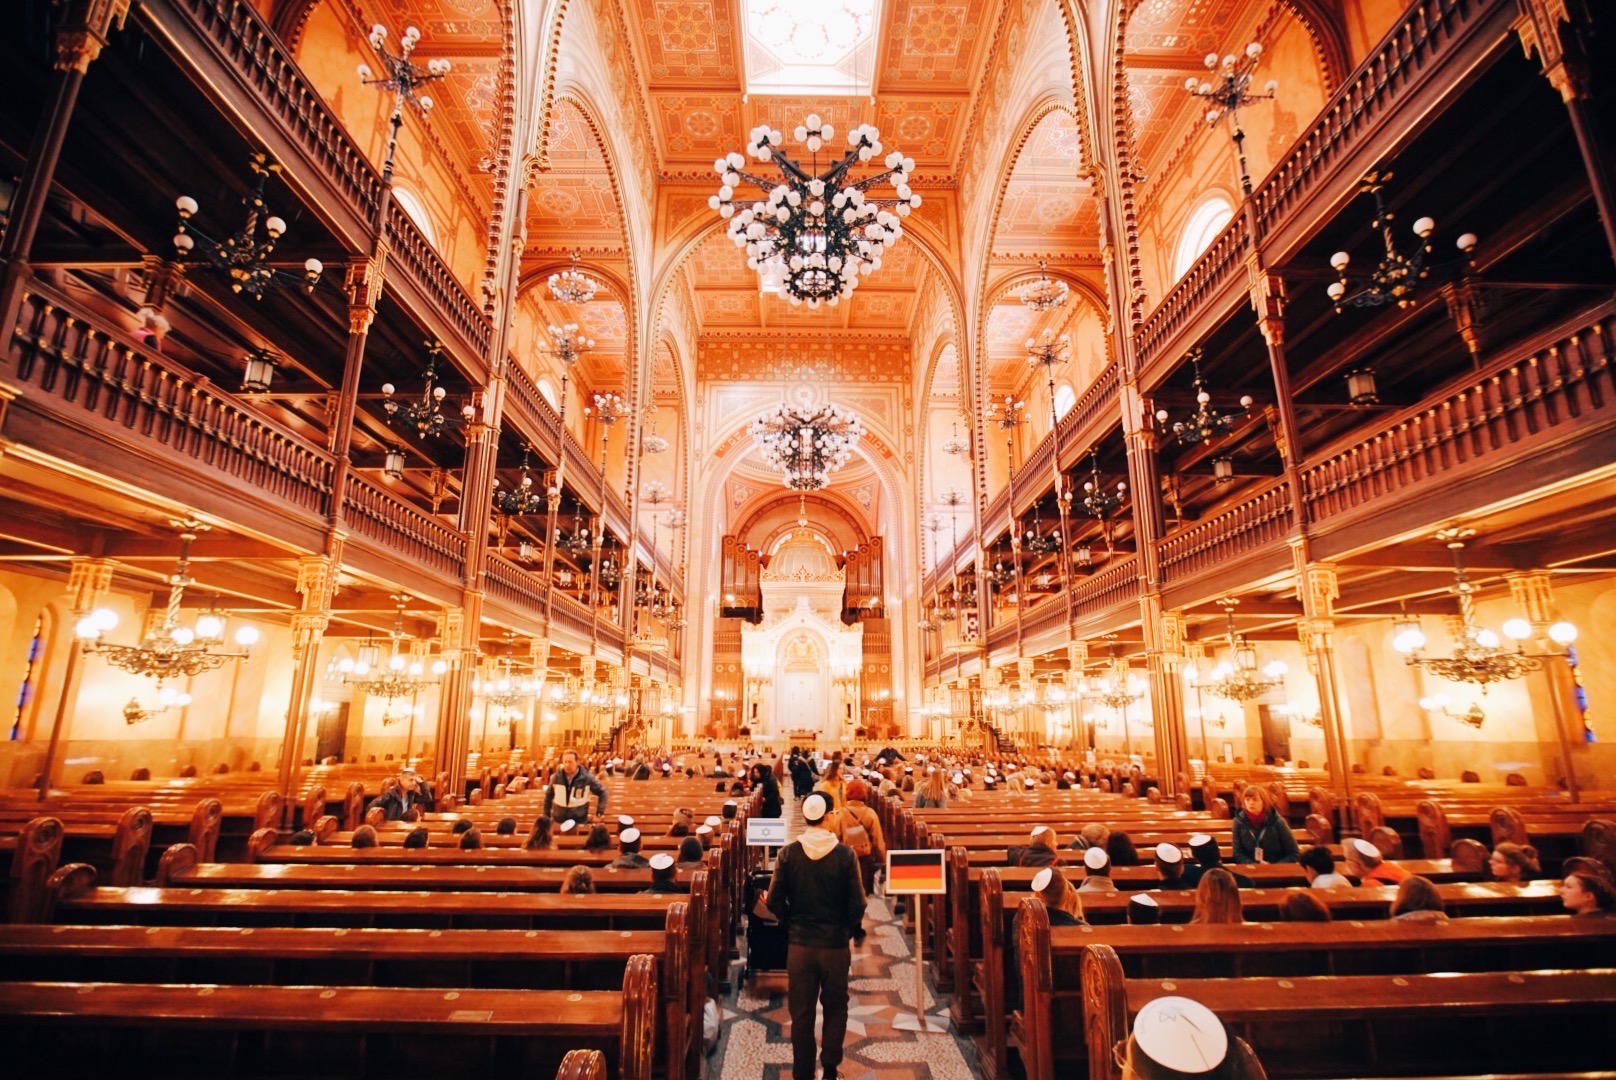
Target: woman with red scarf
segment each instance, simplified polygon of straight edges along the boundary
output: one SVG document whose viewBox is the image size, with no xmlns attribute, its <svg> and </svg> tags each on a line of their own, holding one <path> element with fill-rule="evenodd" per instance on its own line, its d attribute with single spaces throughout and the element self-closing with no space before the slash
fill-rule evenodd
<svg viewBox="0 0 1616 1080">
<path fill-rule="evenodd" d="M 1242 810 L 1232 816 L 1233 861 L 1238 864 L 1267 863 L 1293 863 L 1299 860 L 1298 846 L 1287 823 L 1273 807 L 1269 792 L 1257 785 L 1248 785 L 1242 795 Z"/>
</svg>

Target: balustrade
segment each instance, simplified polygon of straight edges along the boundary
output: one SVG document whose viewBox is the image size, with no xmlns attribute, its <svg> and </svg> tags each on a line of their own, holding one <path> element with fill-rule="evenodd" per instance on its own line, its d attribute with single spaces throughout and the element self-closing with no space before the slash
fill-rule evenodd
<svg viewBox="0 0 1616 1080">
<path fill-rule="evenodd" d="M 343 523 L 356 536 L 372 541 L 383 548 L 440 574 L 459 580 L 464 571 L 467 543 L 465 535 L 425 512 L 397 499 L 362 477 L 351 475 L 346 488 L 343 509 Z"/>
<path fill-rule="evenodd" d="M 461 360 L 470 363 L 470 371 L 481 373 L 485 367 L 491 330 L 490 324 L 474 300 L 397 201 L 390 196 L 388 207 L 389 274 L 402 274 L 408 277 L 428 302 L 431 310 L 439 315 L 458 336 L 464 348 Z"/>
<path fill-rule="evenodd" d="M 545 603 L 545 586 L 539 575 L 499 554 L 491 551 L 487 557 L 485 568 L 485 587 L 488 600 L 505 606 L 513 611 L 542 621 Z"/>
<path fill-rule="evenodd" d="M 324 517 L 327 513 L 334 464 L 327 453 L 247 409 L 235 399 L 156 352 L 125 338 L 122 328 L 113 327 L 37 281 L 21 299 L 22 308 L 8 353 L 28 406 L 80 432 L 101 430 L 107 443 L 133 438 L 148 460 L 132 460 L 121 479 L 138 485 L 156 461 L 227 475 L 242 488 Z M 95 465 L 105 470 L 114 463 L 100 454 Z"/>
<path fill-rule="evenodd" d="M 1084 437 L 1096 424 L 1113 425 L 1121 422 L 1118 400 L 1119 381 L 1117 365 L 1113 360 L 1100 374 L 1066 414 L 1059 418 L 1056 427 L 1063 459 L 1073 452 L 1080 453 L 1085 452 L 1095 436 Z"/>
<path fill-rule="evenodd" d="M 1139 592 L 1139 573 L 1136 556 L 1128 555 L 1090 576 L 1074 582 L 1071 590 L 1072 618 L 1092 617 L 1122 606 L 1137 603 Z"/>
<path fill-rule="evenodd" d="M 1177 581 L 1275 542 L 1286 536 L 1292 526 L 1292 507 L 1290 487 L 1287 481 L 1278 478 L 1228 510 L 1165 538 L 1159 545 L 1163 582 Z"/>
<path fill-rule="evenodd" d="M 1506 0 L 1416 0 L 1352 75 L 1252 195 L 1256 218 L 1271 262 L 1284 258 L 1316 224 L 1308 207 L 1340 204 L 1356 187 L 1362 174 L 1428 115 L 1433 104 L 1427 92 L 1451 66 L 1453 90 L 1485 50 L 1501 43 L 1517 7 Z M 1136 353 L 1141 371 L 1171 360 L 1191 345 L 1184 331 L 1204 319 L 1219 318 L 1244 298 L 1244 260 L 1251 243 L 1245 215 L 1237 213 L 1229 226 L 1164 297 L 1136 333 Z M 1220 293 L 1225 302 L 1213 305 Z"/>
<path fill-rule="evenodd" d="M 1524 355 L 1506 356 L 1453 389 L 1393 417 L 1386 426 L 1343 447 L 1326 451 L 1320 463 L 1304 470 L 1302 484 L 1310 523 L 1325 523 L 1385 497 L 1407 498 L 1411 487 L 1441 475 L 1445 481 L 1478 464 L 1492 466 L 1616 415 L 1616 382 L 1611 369 L 1610 341 L 1616 305 L 1606 305 L 1569 328 L 1561 327 Z"/>
</svg>

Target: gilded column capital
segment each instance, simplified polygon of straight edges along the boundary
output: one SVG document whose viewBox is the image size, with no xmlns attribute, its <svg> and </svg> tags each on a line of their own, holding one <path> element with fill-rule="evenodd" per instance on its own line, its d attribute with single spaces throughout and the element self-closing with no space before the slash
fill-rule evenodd
<svg viewBox="0 0 1616 1080">
<path fill-rule="evenodd" d="M 123 29 L 130 6 L 130 0 L 70 0 L 62 6 L 67 10 L 55 39 L 55 70 L 84 74 L 106 45 L 111 31 Z"/>
<path fill-rule="evenodd" d="M 1340 596 L 1338 567 L 1335 563 L 1317 562 L 1304 565 L 1298 573 L 1297 594 L 1306 615 L 1312 618 L 1329 619 L 1333 617 L 1333 604 Z"/>
<path fill-rule="evenodd" d="M 1509 572 L 1505 575 L 1513 602 L 1524 611 L 1528 620 L 1540 634 L 1553 620 L 1553 595 L 1550 574 L 1543 570 Z"/>
<path fill-rule="evenodd" d="M 1269 346 L 1278 347 L 1284 344 L 1284 312 L 1286 297 L 1284 282 L 1282 277 L 1262 264 L 1260 253 L 1254 249 L 1246 257 L 1248 276 L 1248 294 L 1250 303 L 1257 316 L 1258 326 Z"/>
<path fill-rule="evenodd" d="M 101 558 L 77 557 L 70 561 L 67 590 L 70 610 L 77 612 L 87 612 L 96 608 L 109 590 L 111 580 L 117 564 L 111 559 Z"/>
<path fill-rule="evenodd" d="M 436 621 L 436 637 L 440 640 L 443 659 L 452 668 L 459 668 L 463 662 L 462 640 L 465 626 L 464 609 L 457 607 L 447 607 L 438 613 Z"/>
<path fill-rule="evenodd" d="M 1536 57 L 1546 78 L 1566 102 L 1586 97 L 1588 93 L 1587 71 L 1580 55 L 1566 50 L 1560 27 L 1576 22 L 1568 0 L 1516 0 L 1520 13 L 1512 26 L 1521 41 L 1523 49 L 1528 58 Z"/>
<path fill-rule="evenodd" d="M 293 655 L 300 659 L 318 647 L 325 631 L 329 625 L 330 617 L 326 612 L 293 612 L 290 617 L 290 626 L 292 637 Z"/>
<path fill-rule="evenodd" d="M 295 588 L 302 597 L 302 607 L 305 612 L 329 612 L 336 585 L 336 561 L 327 556 L 316 555 L 299 558 Z"/>
</svg>

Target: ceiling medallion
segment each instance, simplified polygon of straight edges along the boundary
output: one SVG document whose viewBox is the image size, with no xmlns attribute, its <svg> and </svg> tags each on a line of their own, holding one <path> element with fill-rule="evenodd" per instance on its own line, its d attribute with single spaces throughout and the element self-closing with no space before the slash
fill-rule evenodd
<svg viewBox="0 0 1616 1080">
<path fill-rule="evenodd" d="M 883 149 L 877 128 L 862 124 L 847 134 L 848 151 L 821 171 L 817 155 L 835 128 L 812 113 L 792 133 L 812 157 L 806 169 L 780 149 L 783 133 L 764 124 L 752 129 L 745 151 L 759 162 L 773 162 L 780 172 L 781 183 L 743 171 L 747 161 L 736 151 L 714 162 L 723 184 L 708 204 L 729 222 L 728 235 L 748 256 L 747 264 L 793 304 L 832 305 L 851 295 L 860 277 L 880 269 L 882 252 L 903 236 L 901 219 L 921 204 L 921 196 L 910 189 L 908 179 L 915 166 L 897 150 L 885 155 L 885 170 L 855 181 L 852 169 L 877 157 Z M 738 208 L 733 200 L 742 181 L 755 186 L 765 199 Z M 889 180 L 894 187 L 894 199 L 868 198 L 867 191 Z"/>
</svg>

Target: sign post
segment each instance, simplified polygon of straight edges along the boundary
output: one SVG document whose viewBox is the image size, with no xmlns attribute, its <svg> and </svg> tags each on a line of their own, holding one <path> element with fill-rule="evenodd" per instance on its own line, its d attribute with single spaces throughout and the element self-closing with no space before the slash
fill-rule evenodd
<svg viewBox="0 0 1616 1080">
<path fill-rule="evenodd" d="M 897 1017 L 892 1026 L 898 1030 L 933 1033 L 946 1032 L 947 1025 L 927 1016 L 925 1011 L 924 950 L 925 935 L 924 906 L 926 895 L 946 895 L 945 853 L 940 849 L 888 850 L 887 861 L 887 893 L 913 896 L 915 904 L 915 1016 L 912 1021 L 906 1017 Z"/>
</svg>

